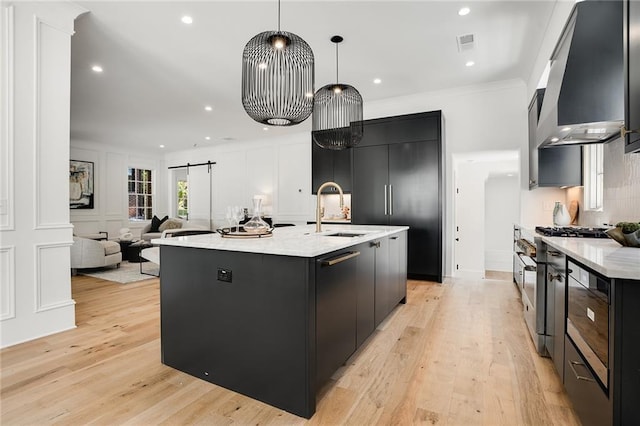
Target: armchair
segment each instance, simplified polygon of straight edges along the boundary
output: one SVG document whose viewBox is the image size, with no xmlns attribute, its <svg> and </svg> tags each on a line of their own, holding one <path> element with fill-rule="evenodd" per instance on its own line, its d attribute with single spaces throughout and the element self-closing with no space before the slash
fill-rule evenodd
<svg viewBox="0 0 640 426">
<path fill-rule="evenodd" d="M 73 237 L 74 242 L 70 249 L 71 268 L 74 275 L 77 269 L 104 267 L 114 265 L 119 266 L 122 260 L 121 245 L 113 241 L 99 241 L 91 239 L 79 237 Z"/>
</svg>

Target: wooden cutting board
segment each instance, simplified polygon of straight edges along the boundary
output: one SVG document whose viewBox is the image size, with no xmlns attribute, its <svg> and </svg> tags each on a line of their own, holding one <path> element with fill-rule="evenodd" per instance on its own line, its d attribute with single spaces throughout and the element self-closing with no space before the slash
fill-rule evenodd
<svg viewBox="0 0 640 426">
<path fill-rule="evenodd" d="M 579 205 L 577 200 L 572 200 L 570 203 L 568 210 L 571 221 L 570 224 L 573 225 L 577 225 L 578 221 L 579 211 Z"/>
</svg>

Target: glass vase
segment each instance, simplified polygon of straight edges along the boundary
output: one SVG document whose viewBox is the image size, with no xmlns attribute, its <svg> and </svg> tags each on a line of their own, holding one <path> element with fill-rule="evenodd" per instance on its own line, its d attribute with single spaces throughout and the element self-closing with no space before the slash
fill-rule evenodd
<svg viewBox="0 0 640 426">
<path fill-rule="evenodd" d="M 256 234 L 266 233 L 270 228 L 269 224 L 264 221 L 261 217 L 261 204 L 262 200 L 259 198 L 253 198 L 253 215 L 249 221 L 244 224 L 244 228 L 247 233 L 251 233 Z"/>
</svg>

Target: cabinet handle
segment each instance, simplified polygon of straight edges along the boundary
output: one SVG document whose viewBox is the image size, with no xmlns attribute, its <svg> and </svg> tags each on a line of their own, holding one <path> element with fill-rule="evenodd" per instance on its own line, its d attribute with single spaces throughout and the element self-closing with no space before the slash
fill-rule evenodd
<svg viewBox="0 0 640 426">
<path fill-rule="evenodd" d="M 389 215 L 393 215 L 393 186 L 391 185 L 389 185 Z"/>
<path fill-rule="evenodd" d="M 549 250 L 546 252 L 552 256 L 556 257 L 561 255 L 561 252 L 550 250 Z"/>
<path fill-rule="evenodd" d="M 392 240 L 395 240 L 399 238 L 397 236 L 393 236 L 389 238 Z"/>
<path fill-rule="evenodd" d="M 591 378 L 586 376 L 582 376 L 577 373 L 574 366 L 579 365 L 586 367 L 584 363 L 577 361 L 569 361 L 569 365 L 572 371 L 576 377 L 576 379 L 591 382 L 595 382 L 595 380 Z"/>
<path fill-rule="evenodd" d="M 356 251 L 354 252 L 350 252 L 344 255 L 339 257 L 326 260 L 321 261 L 322 266 L 332 266 L 358 256 L 360 255 L 360 251 Z"/>
<path fill-rule="evenodd" d="M 535 180 L 531 180 L 530 179 L 529 184 L 532 185 L 536 184 L 537 181 Z"/>
<path fill-rule="evenodd" d="M 640 133 L 640 129 L 632 130 L 627 130 L 624 125 L 621 127 L 621 131 L 620 133 L 622 138 L 625 138 L 627 134 L 636 133 Z"/>
<path fill-rule="evenodd" d="M 380 248 L 381 244 L 379 241 L 374 242 L 370 243 L 370 247 Z"/>
<path fill-rule="evenodd" d="M 387 186 L 385 183 L 384 188 L 384 215 L 388 215 L 388 207 L 387 190 Z"/>
</svg>

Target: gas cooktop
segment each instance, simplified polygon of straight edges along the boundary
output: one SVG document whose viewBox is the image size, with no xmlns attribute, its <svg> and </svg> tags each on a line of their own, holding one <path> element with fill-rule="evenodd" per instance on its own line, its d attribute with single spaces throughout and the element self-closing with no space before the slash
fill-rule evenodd
<svg viewBox="0 0 640 426">
<path fill-rule="evenodd" d="M 609 238 L 605 232 L 607 228 L 572 227 L 543 227 L 539 226 L 534 229 L 538 233 L 545 236 L 569 237 L 590 238 Z"/>
</svg>

